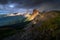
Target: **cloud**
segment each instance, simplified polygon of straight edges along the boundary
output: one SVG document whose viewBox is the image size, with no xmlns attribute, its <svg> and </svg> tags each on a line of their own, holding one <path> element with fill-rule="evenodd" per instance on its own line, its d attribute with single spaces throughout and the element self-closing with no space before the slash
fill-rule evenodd
<svg viewBox="0 0 60 40">
<path fill-rule="evenodd" d="M 24 9 L 21 11 L 24 11 L 26 9 L 32 9 L 37 8 L 41 10 L 41 11 L 44 10 L 59 9 L 60 9 L 60 0 L 0 0 L 0 10 L 5 10 L 11 12 L 17 12 L 21 10 L 19 9 Z M 11 7 L 11 5 L 13 6 L 14 5 L 14 7 Z M 10 5 L 10 6 L 9 7 L 9 5 Z M 13 4 L 13 5 L 12 5 L 12 4 Z"/>
<path fill-rule="evenodd" d="M 0 4 L 7 4 L 14 3 L 19 4 L 15 7 L 19 7 L 22 8 L 20 7 L 31 8 L 35 8 L 43 3 L 53 3 L 51 4 L 56 3 L 60 3 L 60 0 L 0 0 Z"/>
</svg>

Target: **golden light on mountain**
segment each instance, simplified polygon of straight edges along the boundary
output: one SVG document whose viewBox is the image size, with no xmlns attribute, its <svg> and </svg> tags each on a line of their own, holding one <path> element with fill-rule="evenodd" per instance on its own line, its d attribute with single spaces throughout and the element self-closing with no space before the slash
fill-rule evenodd
<svg viewBox="0 0 60 40">
<path fill-rule="evenodd" d="M 36 9 L 34 9 L 32 14 L 30 14 L 32 15 L 28 17 L 27 20 L 31 21 L 32 20 L 39 14 L 39 11 Z"/>
</svg>

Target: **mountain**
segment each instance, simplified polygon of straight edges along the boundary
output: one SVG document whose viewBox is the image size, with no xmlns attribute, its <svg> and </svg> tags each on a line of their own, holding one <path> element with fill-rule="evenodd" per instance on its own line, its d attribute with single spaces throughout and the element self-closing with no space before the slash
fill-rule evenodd
<svg viewBox="0 0 60 40">
<path fill-rule="evenodd" d="M 31 14 L 31 16 L 26 19 L 25 24 L 22 23 L 23 25 L 20 26 L 20 27 L 22 26 L 25 25 L 24 28 L 21 29 L 11 29 L 11 30 L 5 30 L 5 32 L 4 31 L 2 31 L 3 33 L 2 35 L 0 35 L 1 36 L 1 40 L 3 38 L 3 40 L 59 40 L 60 36 L 59 34 L 60 34 L 60 11 L 49 11 L 49 12 L 40 13 L 38 10 L 33 10 L 33 14 Z M 8 33 L 7 31 L 9 31 Z M 0 34 L 1 34 L 1 31 Z M 38 12 L 38 13 L 37 13 Z M 29 21 L 30 21 L 30 22 Z M 5 34 L 4 34 L 5 33 Z"/>
<path fill-rule="evenodd" d="M 19 23 L 23 21 L 24 18 L 25 20 L 25 17 L 21 16 L 6 16 L 8 17 L 4 17 L 0 18 L 0 28 L 2 26 L 14 24 Z"/>
<path fill-rule="evenodd" d="M 11 25 L 20 24 L 18 23 L 24 22 L 27 17 L 28 17 L 27 14 L 15 13 L 11 13 L 13 14 L 6 14 L 0 15 L 0 27 Z M 29 13 L 29 15 L 30 15 L 30 14 Z"/>
<path fill-rule="evenodd" d="M 5 15 L 9 16 L 15 16 L 24 15 L 21 13 L 12 13 L 8 14 Z"/>
</svg>

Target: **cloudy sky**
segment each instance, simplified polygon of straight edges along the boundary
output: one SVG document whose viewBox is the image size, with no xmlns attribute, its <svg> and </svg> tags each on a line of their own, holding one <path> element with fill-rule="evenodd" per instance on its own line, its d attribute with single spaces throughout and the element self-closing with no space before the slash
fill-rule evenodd
<svg viewBox="0 0 60 40">
<path fill-rule="evenodd" d="M 17 12 L 22 12 L 23 13 L 27 11 L 27 10 L 31 12 L 34 8 L 35 10 L 35 8 L 41 10 L 39 11 L 43 11 L 46 10 L 44 11 L 51 10 L 60 10 L 60 0 L 0 0 L 0 14 L 12 13 Z"/>
</svg>

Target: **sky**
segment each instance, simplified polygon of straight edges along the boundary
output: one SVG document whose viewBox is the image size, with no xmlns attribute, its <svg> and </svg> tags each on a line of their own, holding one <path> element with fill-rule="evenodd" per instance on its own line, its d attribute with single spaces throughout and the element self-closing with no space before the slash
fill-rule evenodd
<svg viewBox="0 0 60 40">
<path fill-rule="evenodd" d="M 4 14 L 11 13 L 19 12 L 23 13 L 28 12 L 26 11 L 32 12 L 33 9 L 39 9 L 41 11 L 54 10 L 60 10 L 60 0 L 0 0 L 0 14 Z"/>
</svg>

